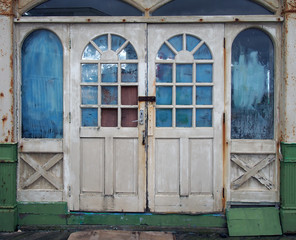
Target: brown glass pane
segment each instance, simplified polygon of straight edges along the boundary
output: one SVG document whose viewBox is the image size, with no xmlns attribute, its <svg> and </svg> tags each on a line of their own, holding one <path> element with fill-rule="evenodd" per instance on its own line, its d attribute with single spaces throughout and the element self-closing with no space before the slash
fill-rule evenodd
<svg viewBox="0 0 296 240">
<path fill-rule="evenodd" d="M 138 105 L 138 87 L 136 86 L 122 86 L 121 89 L 121 104 L 124 105 Z"/>
<path fill-rule="evenodd" d="M 121 118 L 121 123 L 122 127 L 137 127 L 137 121 L 136 121 L 138 118 L 138 110 L 136 109 L 122 109 Z"/>
<path fill-rule="evenodd" d="M 117 109 L 101 109 L 101 115 L 102 117 L 101 122 L 101 126 L 104 127 L 117 127 Z"/>
</svg>

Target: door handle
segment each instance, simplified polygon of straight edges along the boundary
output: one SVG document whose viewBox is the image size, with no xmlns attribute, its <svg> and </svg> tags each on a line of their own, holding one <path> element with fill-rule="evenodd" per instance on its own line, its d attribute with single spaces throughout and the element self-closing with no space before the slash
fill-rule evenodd
<svg viewBox="0 0 296 240">
<path fill-rule="evenodd" d="M 144 110 L 140 110 L 139 115 L 139 119 L 138 120 L 134 120 L 131 122 L 137 122 L 141 125 L 145 124 L 144 123 Z"/>
</svg>

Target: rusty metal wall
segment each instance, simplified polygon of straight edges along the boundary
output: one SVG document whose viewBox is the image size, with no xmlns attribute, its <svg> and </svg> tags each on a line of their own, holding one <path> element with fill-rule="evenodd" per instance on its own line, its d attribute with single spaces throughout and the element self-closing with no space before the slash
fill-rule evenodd
<svg viewBox="0 0 296 240">
<path fill-rule="evenodd" d="M 0 0 L 0 33 L 1 31 L 0 40 L 0 101 L 0 117 L 1 121 L 0 134 L 0 143 L 14 142 L 14 123 L 13 119 L 14 111 L 14 102 L 13 98 L 14 94 L 13 66 L 13 10 L 14 0 Z"/>
<path fill-rule="evenodd" d="M 284 45 L 283 54 L 284 66 L 283 71 L 284 77 L 283 75 L 282 90 L 281 94 L 282 102 L 280 111 L 281 113 L 281 141 L 291 143 L 296 143 L 296 120 L 295 116 L 296 110 L 296 106 L 295 102 L 296 98 L 296 66 L 295 68 L 296 55 L 296 4 L 295 0 L 285 0 L 284 9 L 283 13 L 285 18 L 283 29 Z"/>
</svg>

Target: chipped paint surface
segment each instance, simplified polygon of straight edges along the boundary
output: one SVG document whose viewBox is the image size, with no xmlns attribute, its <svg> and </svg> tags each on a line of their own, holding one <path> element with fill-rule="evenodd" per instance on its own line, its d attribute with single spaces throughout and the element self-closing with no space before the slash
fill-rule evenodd
<svg viewBox="0 0 296 240">
<path fill-rule="evenodd" d="M 12 17 L 8 16 L 0 16 L 0 33 L 1 31 L 0 40 L 0 73 L 1 77 L 0 82 L 1 86 L 0 101 L 0 117 L 1 121 L 0 136 L 0 142 L 14 142 L 13 131 L 13 84 L 13 68 L 12 31 L 12 25 L 13 21 Z M 0 4 L 0 9 L 4 6 Z"/>
<path fill-rule="evenodd" d="M 12 15 L 13 13 L 13 5 L 14 1 L 12 0 L 0 0 L 0 15 Z"/>
</svg>

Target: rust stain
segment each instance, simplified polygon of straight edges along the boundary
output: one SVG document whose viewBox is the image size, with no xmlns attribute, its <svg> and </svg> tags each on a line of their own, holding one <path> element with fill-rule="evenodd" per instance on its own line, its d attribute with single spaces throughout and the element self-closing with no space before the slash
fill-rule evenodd
<svg viewBox="0 0 296 240">
<path fill-rule="evenodd" d="M 122 19 L 122 22 L 126 22 L 126 19 Z"/>
<path fill-rule="evenodd" d="M 2 91 L 0 94 L 0 98 L 3 98 L 4 97 L 4 93 Z"/>
<path fill-rule="evenodd" d="M 8 119 L 7 115 L 5 115 L 2 117 L 3 129 L 4 127 L 4 126 L 6 122 Z"/>
<path fill-rule="evenodd" d="M 87 19 L 87 22 L 91 22 L 91 19 Z"/>
<path fill-rule="evenodd" d="M 235 21 L 237 22 L 241 21 L 237 18 L 235 18 Z"/>
<path fill-rule="evenodd" d="M 14 0 L 0 0 L 0 15 L 11 16 L 13 15 L 13 10 Z"/>
<path fill-rule="evenodd" d="M 203 19 L 201 18 L 200 17 L 199 22 L 203 22 Z"/>
<path fill-rule="evenodd" d="M 7 142 L 8 142 L 9 138 L 8 140 L 8 136 L 6 137 L 5 137 L 4 141 Z"/>
</svg>

